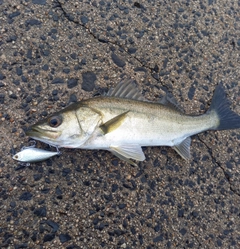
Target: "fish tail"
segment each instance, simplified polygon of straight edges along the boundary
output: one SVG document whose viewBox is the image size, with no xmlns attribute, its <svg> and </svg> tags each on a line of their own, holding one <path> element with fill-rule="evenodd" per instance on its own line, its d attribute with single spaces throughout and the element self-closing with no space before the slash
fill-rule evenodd
<svg viewBox="0 0 240 249">
<path fill-rule="evenodd" d="M 216 123 L 218 123 L 211 129 L 216 130 L 221 130 L 236 129 L 240 128 L 240 116 L 234 112 L 230 109 L 230 103 L 225 94 L 222 84 L 220 84 L 216 87 L 212 100 L 212 102 L 208 111 L 209 114 L 209 112 L 217 114 L 218 119 Z"/>
</svg>

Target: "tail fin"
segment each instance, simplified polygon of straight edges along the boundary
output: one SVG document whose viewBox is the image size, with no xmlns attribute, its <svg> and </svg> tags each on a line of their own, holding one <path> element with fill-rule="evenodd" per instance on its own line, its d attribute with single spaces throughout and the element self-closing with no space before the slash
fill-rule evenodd
<svg viewBox="0 0 240 249">
<path fill-rule="evenodd" d="M 220 84 L 216 87 L 212 100 L 212 102 L 208 111 L 209 112 L 214 111 L 217 115 L 219 119 L 219 121 L 218 126 L 213 128 L 213 130 L 221 130 L 236 129 L 240 128 L 240 116 L 232 111 L 230 108 L 230 104 L 227 98 L 223 88 L 222 84 Z"/>
</svg>

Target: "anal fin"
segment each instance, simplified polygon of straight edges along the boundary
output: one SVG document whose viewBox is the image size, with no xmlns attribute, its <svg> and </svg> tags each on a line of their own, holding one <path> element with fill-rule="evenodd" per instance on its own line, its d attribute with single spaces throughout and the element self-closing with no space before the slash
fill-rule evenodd
<svg viewBox="0 0 240 249">
<path fill-rule="evenodd" d="M 131 164 L 136 166 L 136 164 L 129 159 L 131 159 L 138 160 L 136 161 L 141 161 L 145 160 L 145 156 L 140 145 L 136 144 L 127 144 L 125 145 L 121 145 L 111 146 L 109 150 L 116 156 L 121 159 L 126 161 Z"/>
<path fill-rule="evenodd" d="M 187 160 L 191 158 L 190 151 L 191 139 L 192 138 L 188 137 L 179 144 L 172 147 L 183 159 Z"/>
</svg>

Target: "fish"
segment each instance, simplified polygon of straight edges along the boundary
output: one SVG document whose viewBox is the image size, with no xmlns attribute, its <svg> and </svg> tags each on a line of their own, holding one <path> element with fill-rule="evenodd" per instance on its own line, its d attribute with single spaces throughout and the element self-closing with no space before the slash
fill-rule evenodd
<svg viewBox="0 0 240 249">
<path fill-rule="evenodd" d="M 41 149 L 37 148 L 32 147 L 34 146 L 31 146 L 27 147 L 23 147 L 23 149 L 12 157 L 13 159 L 23 163 L 27 163 L 38 162 L 46 160 L 56 155 L 58 155 L 61 153 L 58 151 L 54 152 Z"/>
<path fill-rule="evenodd" d="M 204 114 L 198 115 L 185 114 L 180 106 L 174 98 L 170 98 L 167 94 L 157 102 L 150 101 L 145 98 L 132 80 L 125 80 L 117 84 L 115 88 L 111 88 L 106 94 L 77 102 L 72 104 L 29 127 L 25 134 L 52 146 L 70 148 L 107 150 L 113 153 L 117 157 L 130 163 L 136 165 L 132 160 L 139 161 L 145 161 L 145 156 L 141 147 L 150 146 L 167 146 L 171 147 L 184 159 L 189 160 L 191 157 L 190 149 L 191 141 L 191 136 L 209 130 L 223 130 L 236 129 L 240 128 L 240 116 L 230 109 L 230 104 L 224 91 L 222 83 L 218 84 L 214 92 L 210 107 Z"/>
</svg>

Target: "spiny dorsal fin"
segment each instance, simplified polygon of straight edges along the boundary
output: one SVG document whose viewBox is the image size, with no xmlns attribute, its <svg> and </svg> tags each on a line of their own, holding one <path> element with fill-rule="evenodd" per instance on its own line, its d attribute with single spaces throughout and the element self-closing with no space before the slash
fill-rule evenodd
<svg viewBox="0 0 240 249">
<path fill-rule="evenodd" d="M 115 155 L 121 159 L 126 161 L 132 165 L 136 165 L 135 166 L 137 165 L 129 159 L 131 159 L 138 160 L 136 161 L 141 161 L 145 160 L 145 156 L 140 145 L 136 144 L 126 144 L 124 145 L 120 145 L 112 146 L 111 145 L 109 150 Z"/>
<path fill-rule="evenodd" d="M 101 130 L 103 131 L 104 135 L 111 132 L 119 127 L 123 122 L 126 116 L 129 111 L 127 111 L 109 120 L 105 123 L 100 126 Z"/>
<path fill-rule="evenodd" d="M 164 97 L 160 99 L 159 103 L 160 103 L 171 108 L 181 112 L 184 112 L 183 108 L 180 105 L 174 97 L 171 97 L 167 95 L 164 96 Z"/>
<path fill-rule="evenodd" d="M 146 101 L 139 90 L 134 82 L 130 79 L 131 80 L 124 80 L 117 84 L 115 88 L 111 88 L 105 96 L 123 98 L 133 99 L 137 100 Z"/>
<path fill-rule="evenodd" d="M 188 137 L 179 144 L 172 147 L 183 159 L 187 160 L 191 158 L 190 151 L 191 139 L 192 138 Z"/>
</svg>

